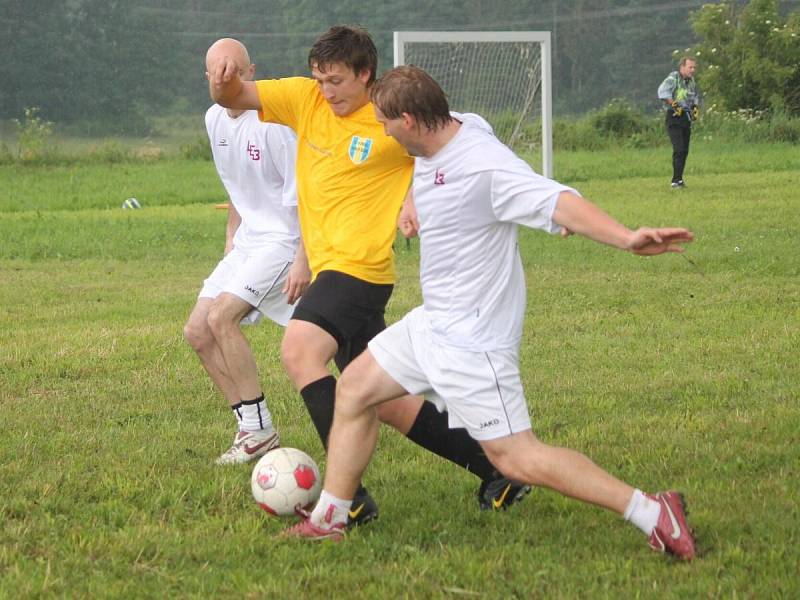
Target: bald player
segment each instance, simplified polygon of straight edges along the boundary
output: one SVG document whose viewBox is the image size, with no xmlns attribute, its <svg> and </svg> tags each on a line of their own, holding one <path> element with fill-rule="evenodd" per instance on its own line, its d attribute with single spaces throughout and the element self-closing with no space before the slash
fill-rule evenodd
<svg viewBox="0 0 800 600">
<path fill-rule="evenodd" d="M 280 443 L 261 385 L 253 353 L 241 329 L 241 324 L 256 323 L 265 316 L 281 326 L 287 325 L 295 303 L 310 283 L 310 271 L 301 240 L 298 220 L 295 175 L 296 136 L 291 129 L 278 125 L 261 123 L 255 110 L 225 109 L 216 104 L 208 109 L 205 120 L 215 165 L 229 198 L 224 257 L 205 281 L 184 329 L 185 337 L 197 354 L 203 366 L 232 409 L 238 428 L 232 446 L 217 459 L 217 464 L 240 464 L 254 460 Z M 228 39 L 210 48 L 206 57 L 207 68 L 222 56 L 228 57 L 242 79 L 252 81 L 255 71 L 245 47 L 237 40 Z"/>
</svg>

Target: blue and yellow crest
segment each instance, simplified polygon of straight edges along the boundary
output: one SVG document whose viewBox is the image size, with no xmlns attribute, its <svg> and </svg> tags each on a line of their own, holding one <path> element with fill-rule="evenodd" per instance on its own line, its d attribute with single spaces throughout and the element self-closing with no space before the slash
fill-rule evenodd
<svg viewBox="0 0 800 600">
<path fill-rule="evenodd" d="M 364 138 L 357 136 L 353 136 L 351 142 L 349 149 L 349 157 L 354 164 L 361 164 L 368 159 L 373 142 L 370 138 Z"/>
</svg>

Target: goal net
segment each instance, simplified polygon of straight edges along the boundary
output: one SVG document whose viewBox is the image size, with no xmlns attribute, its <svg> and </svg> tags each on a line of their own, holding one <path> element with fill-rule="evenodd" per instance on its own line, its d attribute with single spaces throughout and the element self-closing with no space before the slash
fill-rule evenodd
<svg viewBox="0 0 800 600">
<path fill-rule="evenodd" d="M 552 178 L 552 133 L 550 32 L 394 32 L 394 65 L 414 65 L 425 70 L 443 87 L 452 111 L 478 113 L 490 122 L 498 138 L 514 150 L 534 158 L 541 157 L 542 174 Z"/>
</svg>

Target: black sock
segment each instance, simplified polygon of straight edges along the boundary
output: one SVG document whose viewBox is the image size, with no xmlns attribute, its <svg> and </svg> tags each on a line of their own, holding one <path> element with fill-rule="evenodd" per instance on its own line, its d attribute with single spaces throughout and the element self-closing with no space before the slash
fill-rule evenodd
<svg viewBox="0 0 800 600">
<path fill-rule="evenodd" d="M 300 392 L 313 423 L 317 431 L 324 448 L 327 452 L 328 437 L 332 426 L 334 411 L 336 380 L 331 374 L 305 386 Z"/>
<path fill-rule="evenodd" d="M 448 428 L 448 417 L 446 413 L 440 413 L 432 403 L 425 401 L 415 421 L 407 434 L 408 439 L 428 450 L 466 469 L 483 480 L 494 479 L 498 474 L 478 443 L 470 437 L 466 430 L 462 428 L 452 429 Z"/>
<path fill-rule="evenodd" d="M 329 434 L 332 426 L 334 411 L 336 380 L 334 376 L 330 375 L 309 384 L 300 391 L 301 395 L 326 452 Z M 355 496 L 356 498 L 367 493 L 366 489 L 360 484 Z"/>
</svg>

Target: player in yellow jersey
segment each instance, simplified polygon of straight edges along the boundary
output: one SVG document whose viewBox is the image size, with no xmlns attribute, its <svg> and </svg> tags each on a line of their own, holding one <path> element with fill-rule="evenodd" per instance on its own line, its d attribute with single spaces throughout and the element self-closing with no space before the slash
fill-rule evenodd
<svg viewBox="0 0 800 600">
<path fill-rule="evenodd" d="M 384 313 L 395 279 L 392 243 L 396 234 L 396 221 L 412 179 L 413 161 L 402 146 L 386 134 L 376 119 L 368 94 L 377 72 L 377 51 L 369 34 L 361 28 L 337 25 L 321 36 L 310 49 L 308 62 L 312 78 L 298 77 L 253 82 L 242 79 L 235 61 L 224 56 L 224 52 L 212 53 L 220 59 L 208 65 L 210 94 L 216 103 L 233 109 L 257 109 L 262 120 L 290 126 L 298 135 L 297 163 L 298 209 L 302 236 L 314 280 L 298 303 L 283 338 L 282 359 L 292 381 L 302 396 L 325 448 L 332 422 L 336 382 L 327 365 L 333 358 L 340 371 L 365 349 L 368 341 L 385 328 Z M 420 397 L 406 396 L 381 406 L 378 417 L 423 447 L 466 468 L 483 480 L 477 496 L 480 508 L 504 508 L 521 498 L 530 488 L 507 479 L 496 471 L 464 429 L 448 429 L 448 417 Z M 360 524 L 378 517 L 377 505 L 361 486 L 350 510 L 349 524 Z M 231 44 L 235 40 L 221 39 L 215 45 Z"/>
</svg>

